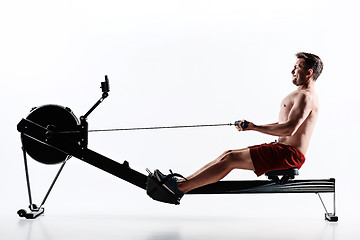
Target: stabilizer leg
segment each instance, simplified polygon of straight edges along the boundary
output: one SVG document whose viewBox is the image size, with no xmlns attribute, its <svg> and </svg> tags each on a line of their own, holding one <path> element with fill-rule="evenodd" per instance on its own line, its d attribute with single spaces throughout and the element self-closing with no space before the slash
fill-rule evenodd
<svg viewBox="0 0 360 240">
<path fill-rule="evenodd" d="M 338 216 L 336 216 L 335 209 L 335 191 L 333 194 L 333 213 L 329 213 L 319 193 L 315 193 L 318 195 L 321 202 L 324 208 L 325 212 L 325 220 L 332 222 L 337 222 L 338 220 Z"/>
<path fill-rule="evenodd" d="M 16 213 L 21 217 L 25 217 L 27 219 L 34 219 L 36 218 L 44 213 L 44 208 L 42 207 L 38 208 L 35 204 L 32 203 L 32 196 L 31 192 L 30 179 L 29 174 L 27 161 L 26 152 L 24 147 L 22 147 L 24 162 L 25 171 L 27 186 L 29 201 L 29 206 L 30 212 L 25 211 L 27 210 L 21 209 Z"/>
<path fill-rule="evenodd" d="M 22 147 L 23 153 L 25 170 L 27 186 L 29 201 L 29 207 L 30 213 L 23 209 L 20 209 L 17 213 L 20 217 L 24 217 L 27 219 L 34 219 L 43 214 L 44 212 L 44 208 L 42 207 L 45 203 L 62 170 L 65 166 L 66 160 L 64 161 L 56 175 L 41 204 L 39 208 L 37 205 L 33 204 L 30 184 L 30 180 L 28 166 L 27 161 L 26 152 L 24 147 Z"/>
</svg>

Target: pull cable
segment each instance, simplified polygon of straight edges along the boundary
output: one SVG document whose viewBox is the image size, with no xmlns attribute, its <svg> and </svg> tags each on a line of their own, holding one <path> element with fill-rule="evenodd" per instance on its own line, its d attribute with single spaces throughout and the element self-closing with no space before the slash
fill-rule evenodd
<svg viewBox="0 0 360 240">
<path fill-rule="evenodd" d="M 165 126 L 145 127 L 122 128 L 102 129 L 98 129 L 88 130 L 88 132 L 101 132 L 120 131 L 124 131 L 143 130 L 148 130 L 167 129 L 186 128 L 190 128 L 209 127 L 230 126 L 235 126 L 240 124 L 243 129 L 244 129 L 248 127 L 248 122 L 246 121 L 243 122 L 237 121 L 233 123 L 209 124 L 205 124 L 191 125 L 185 125 Z M 78 133 L 81 131 L 60 131 L 62 132 L 57 132 L 62 134 L 67 133 Z"/>
<path fill-rule="evenodd" d="M 105 129 L 90 130 L 87 132 L 96 132 L 115 131 L 122 131 L 141 130 L 147 130 L 166 129 L 187 128 L 209 127 L 228 126 L 236 125 L 232 123 L 227 123 L 225 124 L 213 124 L 195 125 L 186 125 L 168 126 L 149 127 L 141 127 L 127 128 L 123 128 Z"/>
</svg>

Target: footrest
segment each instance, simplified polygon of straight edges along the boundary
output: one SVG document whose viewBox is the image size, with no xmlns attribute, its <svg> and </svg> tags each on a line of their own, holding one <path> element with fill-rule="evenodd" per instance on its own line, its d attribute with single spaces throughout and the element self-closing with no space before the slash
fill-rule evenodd
<svg viewBox="0 0 360 240">
<path fill-rule="evenodd" d="M 23 217 L 27 219 L 34 219 L 38 217 L 44 213 L 44 208 L 40 207 L 42 208 L 31 210 L 30 211 L 30 212 L 25 211 L 27 210 L 21 209 L 16 213 L 21 217 Z"/>
<path fill-rule="evenodd" d="M 178 205 L 181 203 L 175 195 L 171 193 L 163 187 L 152 173 L 150 173 L 147 180 L 146 189 L 148 195 L 153 199 L 161 202 L 173 204 Z"/>
<path fill-rule="evenodd" d="M 294 179 L 296 175 L 300 175 L 299 174 L 298 168 L 289 168 L 291 169 L 280 170 L 276 170 L 265 173 L 265 174 L 268 178 L 269 179 L 278 183 L 286 183 L 288 180 L 293 179 Z M 282 177 L 280 180 L 279 176 L 283 176 Z"/>
</svg>

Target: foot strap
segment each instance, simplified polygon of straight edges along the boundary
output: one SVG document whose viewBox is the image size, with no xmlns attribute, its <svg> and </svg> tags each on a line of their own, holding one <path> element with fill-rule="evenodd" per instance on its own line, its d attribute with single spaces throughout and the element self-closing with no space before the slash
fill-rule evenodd
<svg viewBox="0 0 360 240">
<path fill-rule="evenodd" d="M 169 170 L 170 172 L 170 174 L 165 176 L 165 178 L 160 181 L 160 183 L 161 185 L 168 181 L 170 178 L 175 177 L 179 177 L 185 180 L 186 181 L 188 180 L 180 174 L 176 173 L 173 173 L 171 169 Z"/>
<path fill-rule="evenodd" d="M 180 204 L 180 201 L 177 196 L 176 196 L 163 187 L 163 183 L 158 181 L 154 174 L 149 171 L 148 170 L 149 174 L 147 179 L 146 188 L 147 194 L 153 199 L 161 202 L 178 205 Z M 174 174 L 170 176 L 171 174 L 165 177 L 169 180 L 170 177 L 177 176 L 181 177 L 183 177 L 178 175 L 180 174 Z"/>
</svg>

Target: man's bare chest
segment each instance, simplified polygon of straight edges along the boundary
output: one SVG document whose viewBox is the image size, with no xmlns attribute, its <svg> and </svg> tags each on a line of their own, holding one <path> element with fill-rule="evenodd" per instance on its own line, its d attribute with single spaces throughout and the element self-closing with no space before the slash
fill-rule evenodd
<svg viewBox="0 0 360 240">
<path fill-rule="evenodd" d="M 287 97 L 281 102 L 279 116 L 279 120 L 280 122 L 284 122 L 288 120 L 288 115 L 289 117 L 290 112 L 294 105 L 294 100 L 291 98 Z"/>
</svg>

